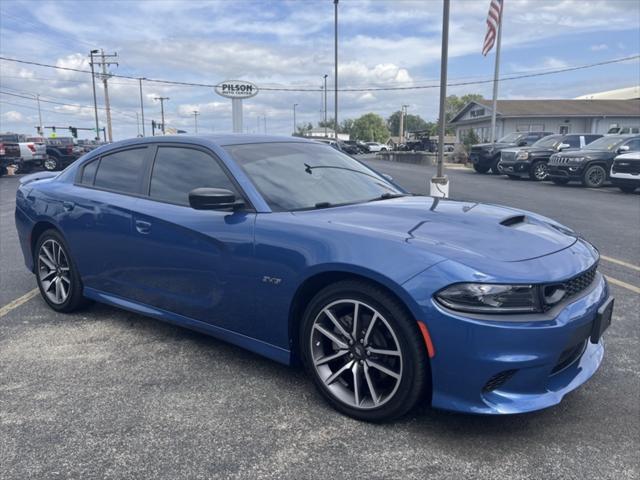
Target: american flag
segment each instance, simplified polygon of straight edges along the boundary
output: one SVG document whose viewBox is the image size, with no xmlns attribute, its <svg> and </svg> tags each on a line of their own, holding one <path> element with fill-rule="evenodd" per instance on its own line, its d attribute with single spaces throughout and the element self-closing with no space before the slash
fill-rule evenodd
<svg viewBox="0 0 640 480">
<path fill-rule="evenodd" d="M 485 57 L 494 46 L 497 34 L 498 27 L 500 23 L 503 0 L 491 0 L 490 6 L 486 23 L 487 23 L 487 32 L 485 36 L 482 53 Z"/>
</svg>

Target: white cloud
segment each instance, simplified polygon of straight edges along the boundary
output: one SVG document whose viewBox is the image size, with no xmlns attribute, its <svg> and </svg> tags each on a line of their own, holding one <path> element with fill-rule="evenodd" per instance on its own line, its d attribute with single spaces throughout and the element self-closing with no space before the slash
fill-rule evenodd
<svg viewBox="0 0 640 480">
<path fill-rule="evenodd" d="M 17 111 L 10 110 L 12 111 L 3 112 L 2 116 L 6 121 L 13 122 L 21 122 L 24 118 L 23 114 Z"/>
<path fill-rule="evenodd" d="M 608 49 L 608 45 L 603 43 L 599 44 L 596 44 L 591 46 L 590 49 L 592 51 L 603 51 Z"/>
</svg>

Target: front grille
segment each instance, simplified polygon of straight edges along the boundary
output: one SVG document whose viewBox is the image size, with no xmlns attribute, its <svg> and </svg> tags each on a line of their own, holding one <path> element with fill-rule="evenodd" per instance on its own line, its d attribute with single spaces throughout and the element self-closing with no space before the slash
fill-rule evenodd
<svg viewBox="0 0 640 480">
<path fill-rule="evenodd" d="M 501 151 L 501 160 L 504 161 L 511 162 L 515 161 L 516 153 L 516 152 Z"/>
<path fill-rule="evenodd" d="M 571 163 L 572 159 L 572 158 L 568 157 L 564 157 L 553 155 L 550 159 L 548 163 L 550 164 L 548 165 L 565 165 Z"/>
<path fill-rule="evenodd" d="M 594 265 L 593 267 L 579 275 L 567 281 L 564 285 L 566 293 L 565 299 L 566 298 L 576 295 L 584 290 L 590 286 L 595 278 L 597 269 L 597 265 Z"/>
<path fill-rule="evenodd" d="M 633 174 L 635 175 L 640 174 L 640 161 L 618 160 L 614 161 L 612 171 L 614 173 L 620 173 Z"/>
<path fill-rule="evenodd" d="M 483 391 L 488 392 L 494 391 L 502 385 L 508 380 L 515 374 L 517 370 L 512 369 L 510 370 L 506 370 L 499 373 L 490 378 L 487 382 L 483 388 Z"/>
<path fill-rule="evenodd" d="M 584 340 L 576 345 L 567 349 L 562 352 L 557 363 L 551 371 L 551 375 L 558 373 L 571 365 L 580 358 L 586 348 L 587 340 Z"/>
</svg>

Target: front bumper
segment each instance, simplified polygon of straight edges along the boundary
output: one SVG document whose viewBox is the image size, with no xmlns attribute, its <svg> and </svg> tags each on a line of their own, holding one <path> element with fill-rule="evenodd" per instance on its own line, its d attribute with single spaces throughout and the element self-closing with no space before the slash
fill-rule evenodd
<svg viewBox="0 0 640 480">
<path fill-rule="evenodd" d="M 528 176 L 531 165 L 529 161 L 523 161 L 509 162 L 501 161 L 500 164 L 502 168 L 503 173 L 507 175 L 523 176 Z"/>
<path fill-rule="evenodd" d="M 640 174 L 624 173 L 612 173 L 610 177 L 610 181 L 615 185 L 626 186 L 631 186 L 640 187 Z"/>
<path fill-rule="evenodd" d="M 597 370 L 603 360 L 604 346 L 602 340 L 592 344 L 590 337 L 600 308 L 608 301 L 609 291 L 606 280 L 599 272 L 590 286 L 576 297 L 544 314 L 544 319 L 513 316 L 513 321 L 493 321 L 486 316 L 473 316 L 445 309 L 432 299 L 422 304 L 425 321 L 436 353 L 431 360 L 432 384 L 432 405 L 437 408 L 475 414 L 508 414 L 530 412 L 558 404 L 564 396 L 588 380 Z"/>
<path fill-rule="evenodd" d="M 578 164 L 576 165 L 548 165 L 549 179 L 558 178 L 572 180 L 581 180 L 584 169 L 584 166 Z"/>
</svg>

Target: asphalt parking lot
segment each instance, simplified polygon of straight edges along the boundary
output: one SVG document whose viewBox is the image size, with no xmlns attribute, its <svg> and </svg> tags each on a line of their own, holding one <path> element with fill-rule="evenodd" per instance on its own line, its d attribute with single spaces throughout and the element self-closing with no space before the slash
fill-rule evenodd
<svg viewBox="0 0 640 480">
<path fill-rule="evenodd" d="M 424 408 L 392 424 L 372 425 L 342 417 L 323 402 L 301 371 L 280 365 L 200 334 L 98 304 L 71 316 L 53 313 L 33 291 L 36 279 L 24 268 L 13 221 L 16 177 L 0 177 L 0 479 L 53 478 L 442 478 L 595 478 L 630 479 L 639 477 L 640 399 L 640 194 L 625 195 L 610 187 L 596 191 L 570 186 L 566 187 L 478 175 L 467 169 L 448 169 L 452 198 L 510 205 L 550 216 L 577 230 L 599 248 L 603 256 L 600 269 L 609 277 L 617 303 L 613 323 L 607 333 L 605 361 L 592 380 L 566 397 L 559 406 L 532 414 L 492 417 L 461 415 Z M 366 159 L 368 163 L 413 192 L 424 193 L 434 168 Z"/>
</svg>

